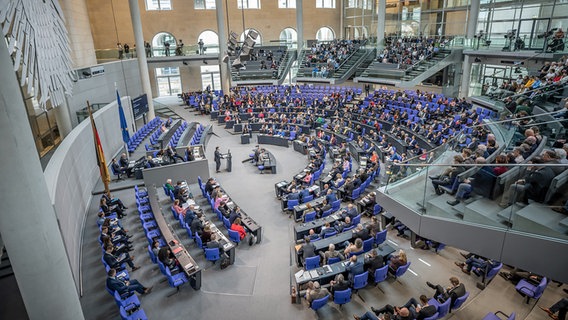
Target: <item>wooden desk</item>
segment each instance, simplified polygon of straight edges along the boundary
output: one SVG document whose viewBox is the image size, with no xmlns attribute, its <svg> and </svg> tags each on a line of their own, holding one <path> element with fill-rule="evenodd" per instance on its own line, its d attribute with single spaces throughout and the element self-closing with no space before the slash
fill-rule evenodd
<svg viewBox="0 0 568 320">
<path fill-rule="evenodd" d="M 155 220 L 162 235 L 184 271 L 190 280 L 190 285 L 196 290 L 200 290 L 201 284 L 201 269 L 190 255 L 186 249 L 177 238 L 171 227 L 164 218 L 159 202 L 158 194 L 155 185 L 147 188 L 149 201 Z"/>
</svg>

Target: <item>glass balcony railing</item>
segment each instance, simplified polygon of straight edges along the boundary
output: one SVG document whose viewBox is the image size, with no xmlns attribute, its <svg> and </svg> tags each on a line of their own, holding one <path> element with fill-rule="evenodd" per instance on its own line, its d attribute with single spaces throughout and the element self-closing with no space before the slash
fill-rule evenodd
<svg viewBox="0 0 568 320">
<path fill-rule="evenodd" d="M 532 164 L 530 160 L 548 150 L 550 143 L 545 136 L 541 143 L 532 154 L 519 164 L 505 165 L 507 171 L 497 176 L 494 172 L 495 164 L 479 165 L 464 165 L 464 173 L 458 176 L 458 181 L 452 184 L 443 178 L 445 172 L 450 168 L 454 155 L 460 152 L 459 142 L 461 138 L 457 137 L 454 143 L 450 142 L 432 150 L 426 159 L 410 159 L 407 166 L 387 165 L 387 178 L 382 190 L 385 194 L 421 215 L 427 215 L 501 229 L 505 231 L 511 230 L 556 239 L 568 244 L 568 217 L 566 213 L 568 181 L 568 166 L 560 164 Z M 490 126 L 499 146 L 506 146 L 496 152 L 503 153 L 514 148 L 526 138 L 515 126 L 507 122 L 487 121 L 485 125 Z M 528 187 L 529 182 L 536 177 L 540 177 L 536 182 L 543 189 Z M 439 184 L 439 192 L 436 192 L 435 184 Z M 458 203 L 456 196 L 463 198 Z"/>
</svg>

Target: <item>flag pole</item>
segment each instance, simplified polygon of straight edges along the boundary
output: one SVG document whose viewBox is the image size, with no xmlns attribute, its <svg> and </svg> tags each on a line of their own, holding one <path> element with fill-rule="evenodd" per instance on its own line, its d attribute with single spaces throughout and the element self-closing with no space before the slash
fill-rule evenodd
<svg viewBox="0 0 568 320">
<path fill-rule="evenodd" d="M 87 101 L 87 107 L 92 128 L 93 132 L 93 137 L 95 146 L 95 150 L 97 159 L 97 165 L 99 166 L 100 176 L 104 186 L 105 193 L 109 193 L 109 188 L 110 176 L 107 165 L 106 166 L 106 161 L 98 133 L 92 113 L 91 108 L 89 101 Z"/>
</svg>

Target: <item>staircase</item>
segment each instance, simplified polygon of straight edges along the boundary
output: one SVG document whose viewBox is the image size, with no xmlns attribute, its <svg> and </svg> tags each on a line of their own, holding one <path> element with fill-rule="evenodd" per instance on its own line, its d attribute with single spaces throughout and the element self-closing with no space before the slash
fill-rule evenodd
<svg viewBox="0 0 568 320">
<path fill-rule="evenodd" d="M 336 70 L 332 76 L 332 84 L 339 84 L 344 82 L 356 73 L 360 68 L 362 64 L 368 64 L 373 61 L 376 55 L 376 48 L 370 49 L 366 49 L 360 48 L 337 70 Z"/>
<path fill-rule="evenodd" d="M 288 49 L 281 63 L 280 64 L 278 71 L 278 84 L 280 85 L 285 82 L 288 73 L 292 67 L 293 63 L 296 59 L 297 52 L 296 50 Z"/>
<path fill-rule="evenodd" d="M 421 61 L 415 64 L 410 68 L 405 71 L 405 75 L 401 77 L 401 82 L 397 85 L 400 87 L 414 87 L 450 65 L 460 61 L 462 56 L 462 50 L 449 50 L 441 49 L 430 58 L 431 59 Z"/>
</svg>

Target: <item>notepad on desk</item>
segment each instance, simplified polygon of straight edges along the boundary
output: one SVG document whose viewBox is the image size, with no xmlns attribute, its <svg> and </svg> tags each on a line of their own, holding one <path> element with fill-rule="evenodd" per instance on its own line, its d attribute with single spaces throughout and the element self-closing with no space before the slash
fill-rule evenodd
<svg viewBox="0 0 568 320">
<path fill-rule="evenodd" d="M 313 269 L 309 271 L 311 278 L 317 278 L 319 275 L 316 269 Z"/>
</svg>

